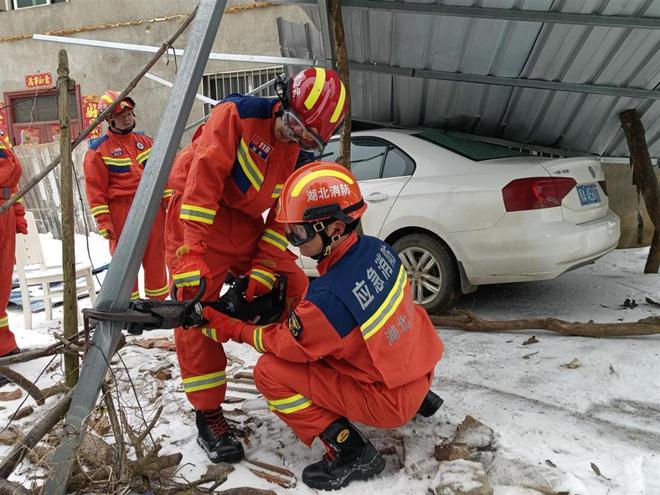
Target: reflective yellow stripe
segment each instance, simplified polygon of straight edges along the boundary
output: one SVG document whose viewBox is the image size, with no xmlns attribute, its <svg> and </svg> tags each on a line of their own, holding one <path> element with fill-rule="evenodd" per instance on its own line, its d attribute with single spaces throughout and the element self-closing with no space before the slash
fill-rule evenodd
<svg viewBox="0 0 660 495">
<path fill-rule="evenodd" d="M 201 277 L 199 269 L 194 271 L 186 272 L 178 274 L 174 274 L 172 277 L 175 284 L 178 287 L 194 286 L 199 285 Z"/>
<path fill-rule="evenodd" d="M 162 198 L 165 199 L 172 197 L 173 193 L 173 189 L 165 189 L 163 193 L 163 194 Z"/>
<path fill-rule="evenodd" d="M 139 299 L 140 296 L 139 291 L 134 291 L 136 292 L 132 292 L 131 296 L 131 300 L 134 300 Z"/>
<path fill-rule="evenodd" d="M 242 138 L 237 149 L 237 158 L 246 176 L 255 189 L 259 192 L 264 179 L 263 175 L 250 156 L 249 150 L 244 140 Z"/>
<path fill-rule="evenodd" d="M 315 67 L 316 74 L 314 83 L 310 93 L 307 97 L 304 103 L 305 107 L 310 111 L 314 106 L 320 97 L 326 78 L 326 73 L 324 68 Z"/>
<path fill-rule="evenodd" d="M 163 288 L 150 290 L 151 289 L 145 289 L 145 293 L 147 297 L 152 296 L 160 296 L 168 293 L 169 289 L 169 285 L 166 285 L 162 287 Z"/>
<path fill-rule="evenodd" d="M 110 104 L 113 102 L 113 99 L 107 95 L 104 94 L 101 98 Z"/>
<path fill-rule="evenodd" d="M 343 82 L 340 82 L 341 87 L 340 88 L 340 93 L 338 102 L 336 107 L 330 119 L 330 123 L 336 123 L 340 117 L 344 104 L 346 95 L 346 91 Z"/>
<path fill-rule="evenodd" d="M 148 149 L 137 155 L 136 160 L 137 158 L 138 163 L 141 163 L 149 158 L 152 148 L 148 148 Z"/>
<path fill-rule="evenodd" d="M 272 400 L 267 400 L 268 406 L 271 411 L 276 411 L 283 414 L 288 414 L 296 412 L 311 406 L 312 402 L 301 394 L 297 394 L 286 399 Z"/>
<path fill-rule="evenodd" d="M 203 375 L 185 378 L 182 380 L 184 391 L 187 393 L 223 386 L 226 382 L 226 376 L 224 371 L 221 371 Z"/>
<path fill-rule="evenodd" d="M 253 346 L 258 352 L 262 353 L 266 352 L 265 348 L 263 344 L 263 327 L 255 327 L 253 334 Z"/>
<path fill-rule="evenodd" d="M 288 243 L 287 238 L 283 235 L 271 229 L 265 229 L 260 239 L 270 244 L 283 251 L 287 249 Z"/>
<path fill-rule="evenodd" d="M 5 317 L 0 318 L 0 327 L 3 327 L 8 326 L 8 316 L 3 316 Z"/>
<path fill-rule="evenodd" d="M 272 289 L 276 279 L 275 275 L 267 271 L 261 270 L 256 268 L 251 270 L 250 274 L 250 278 L 254 279 L 261 283 L 270 289 Z"/>
<path fill-rule="evenodd" d="M 108 233 L 107 229 L 100 229 L 99 231 L 99 235 L 103 236 L 101 237 L 105 237 L 109 234 Z"/>
<path fill-rule="evenodd" d="M 217 336 L 217 332 L 215 328 L 202 328 L 201 330 L 204 335 L 209 338 L 216 342 L 218 342 Z"/>
<path fill-rule="evenodd" d="M 272 198 L 276 199 L 280 197 L 283 188 L 283 184 L 276 184 L 275 188 L 271 196 L 271 198 Z"/>
<path fill-rule="evenodd" d="M 214 219 L 216 214 L 216 210 L 188 204 L 182 204 L 180 212 L 180 219 L 184 219 L 209 224 L 213 224 Z"/>
<path fill-rule="evenodd" d="M 338 171 L 327 169 L 322 169 L 303 176 L 294 187 L 291 193 L 291 197 L 297 197 L 305 186 L 310 182 L 320 177 L 328 177 L 328 176 L 337 178 L 349 184 L 353 184 L 354 182 L 348 175 Z"/>
<path fill-rule="evenodd" d="M 396 281 L 393 287 L 387 297 L 381 305 L 368 320 L 361 325 L 361 332 L 365 342 L 384 326 L 387 321 L 396 310 L 403 299 L 404 291 L 407 280 L 406 273 L 402 264 L 399 271 Z"/>
<path fill-rule="evenodd" d="M 105 205 L 99 205 L 90 209 L 93 216 L 97 216 L 101 214 L 107 213 L 108 214 L 110 213 L 109 208 L 107 204 L 103 204 Z"/>
<path fill-rule="evenodd" d="M 130 166 L 132 163 L 130 158 L 117 158 L 102 156 L 103 161 L 106 165 L 123 166 Z"/>
</svg>

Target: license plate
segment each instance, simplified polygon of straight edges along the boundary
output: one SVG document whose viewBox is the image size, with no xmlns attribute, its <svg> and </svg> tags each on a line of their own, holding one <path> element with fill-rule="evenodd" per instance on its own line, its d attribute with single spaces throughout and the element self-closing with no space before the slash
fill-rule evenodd
<svg viewBox="0 0 660 495">
<path fill-rule="evenodd" d="M 600 198 L 598 190 L 596 184 L 588 184 L 584 185 L 578 185 L 577 190 L 579 197 L 581 205 L 583 206 L 600 203 Z"/>
</svg>

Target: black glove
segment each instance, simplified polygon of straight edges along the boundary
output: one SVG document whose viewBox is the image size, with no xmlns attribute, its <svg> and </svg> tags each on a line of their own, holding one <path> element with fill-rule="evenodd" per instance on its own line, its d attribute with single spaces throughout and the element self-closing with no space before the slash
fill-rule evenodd
<svg viewBox="0 0 660 495">
<path fill-rule="evenodd" d="M 254 298 L 252 302 L 248 302 L 244 297 L 244 293 L 247 287 L 248 279 L 244 274 L 235 278 L 230 288 L 218 301 L 211 303 L 205 303 L 205 306 L 209 306 L 227 315 L 240 320 L 256 324 L 266 324 L 278 321 L 285 307 L 287 283 L 287 277 L 278 273 L 276 284 L 272 291 L 262 296 Z"/>
</svg>

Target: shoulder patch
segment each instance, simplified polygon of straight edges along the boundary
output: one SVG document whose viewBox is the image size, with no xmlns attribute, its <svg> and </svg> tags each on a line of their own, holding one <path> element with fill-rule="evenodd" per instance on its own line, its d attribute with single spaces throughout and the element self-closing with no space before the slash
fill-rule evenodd
<svg viewBox="0 0 660 495">
<path fill-rule="evenodd" d="M 96 150 L 97 150 L 100 145 L 108 139 L 108 135 L 105 135 L 98 138 L 93 138 L 89 140 L 89 149 Z"/>
<path fill-rule="evenodd" d="M 307 293 L 304 299 L 314 304 L 319 309 L 341 338 L 346 337 L 357 326 L 357 322 L 347 307 L 337 296 L 335 292 L 335 287 L 342 284 L 336 273 L 330 272 L 322 277 L 315 279 L 310 285 Z"/>
<path fill-rule="evenodd" d="M 233 103 L 236 107 L 240 118 L 254 118 L 267 119 L 271 118 L 273 108 L 277 102 L 277 99 L 273 98 L 266 98 L 251 96 L 245 96 L 238 94 L 233 94 L 221 101 Z"/>
<path fill-rule="evenodd" d="M 288 320 L 288 326 L 290 331 L 292 335 L 295 339 L 299 339 L 302 332 L 302 324 L 298 316 L 295 311 L 291 311 Z"/>
</svg>

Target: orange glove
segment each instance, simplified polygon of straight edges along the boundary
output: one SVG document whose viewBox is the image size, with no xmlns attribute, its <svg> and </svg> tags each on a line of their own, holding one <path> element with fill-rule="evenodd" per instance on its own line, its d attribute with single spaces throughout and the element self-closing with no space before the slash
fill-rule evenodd
<svg viewBox="0 0 660 495">
<path fill-rule="evenodd" d="M 184 288 L 191 287 L 197 289 L 200 283 L 201 278 L 209 275 L 210 271 L 202 257 L 204 253 L 203 249 L 195 246 L 191 247 L 187 245 L 182 245 L 177 249 L 176 254 L 179 261 L 172 275 L 174 285 L 178 288 Z M 182 299 L 188 299 L 187 296 Z"/>
<path fill-rule="evenodd" d="M 96 218 L 97 226 L 98 224 L 99 234 L 108 240 L 112 240 L 116 239 L 116 237 L 114 229 L 110 215 L 106 213 L 102 213 L 104 214 L 99 214 Z"/>
<path fill-rule="evenodd" d="M 230 340 L 240 342 L 240 335 L 242 326 L 240 321 L 230 317 L 210 307 L 207 306 L 203 308 L 202 313 L 203 317 L 206 322 L 202 327 L 213 329 L 213 339 L 220 343 L 224 343 Z"/>
<path fill-rule="evenodd" d="M 18 216 L 20 217 L 16 217 L 16 230 L 15 228 L 16 233 L 20 234 L 27 235 L 28 231 L 28 227 L 27 222 L 23 216 Z"/>
<path fill-rule="evenodd" d="M 20 234 L 27 235 L 28 231 L 27 221 L 25 219 L 25 209 L 23 205 L 20 200 L 14 204 L 13 209 L 15 216 L 15 233 Z"/>
<path fill-rule="evenodd" d="M 263 261 L 254 261 L 250 271 L 246 274 L 249 279 L 245 294 L 245 298 L 248 302 L 252 302 L 255 297 L 259 297 L 269 293 L 273 288 L 276 278 L 276 277 L 271 268 L 265 265 Z M 271 262 L 266 264 L 275 264 Z"/>
</svg>

